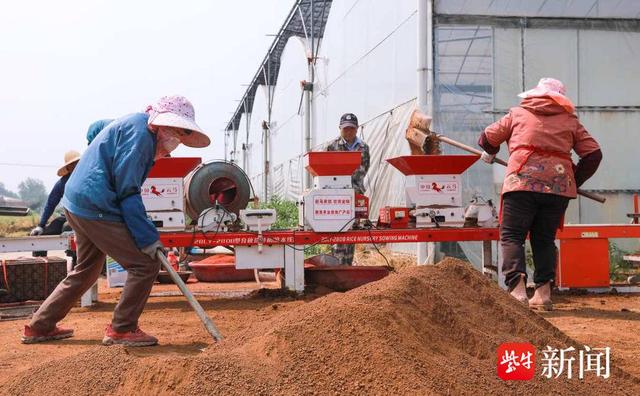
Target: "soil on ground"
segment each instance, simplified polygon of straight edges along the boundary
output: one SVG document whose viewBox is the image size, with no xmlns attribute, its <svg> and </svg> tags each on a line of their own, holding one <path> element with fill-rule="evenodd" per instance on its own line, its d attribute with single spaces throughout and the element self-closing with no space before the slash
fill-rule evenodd
<svg viewBox="0 0 640 396">
<path fill-rule="evenodd" d="M 222 343 L 212 343 L 199 321 L 173 285 L 157 285 L 141 319 L 141 327 L 161 340 L 160 346 L 146 348 L 104 347 L 99 344 L 119 292 L 101 293 L 102 302 L 92 308 L 75 308 L 62 324 L 77 330 L 74 339 L 29 346 L 19 344 L 22 321 L 0 322 L 0 394 L 131 394 L 142 395 L 175 394 L 592 394 L 640 394 L 640 372 L 635 357 L 640 351 L 640 297 L 615 295 L 557 296 L 557 310 L 539 315 L 522 306 L 468 264 L 454 259 L 447 259 L 435 266 L 405 268 L 382 280 L 345 293 L 329 293 L 328 289 L 303 298 L 266 293 L 251 293 L 256 284 L 209 285 L 200 283 L 189 285 L 226 338 Z M 612 347 L 611 375 L 607 380 L 589 374 L 584 379 L 544 378 L 538 365 L 533 381 L 503 381 L 496 376 L 496 350 L 503 342 L 530 342 L 539 351 L 546 347 Z"/>
</svg>

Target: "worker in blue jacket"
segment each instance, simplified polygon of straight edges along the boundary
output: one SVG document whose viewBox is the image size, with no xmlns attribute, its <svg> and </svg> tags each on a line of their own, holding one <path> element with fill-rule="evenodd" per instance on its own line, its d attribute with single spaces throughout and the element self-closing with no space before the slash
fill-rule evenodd
<svg viewBox="0 0 640 396">
<path fill-rule="evenodd" d="M 112 119 L 103 119 L 93 122 L 89 127 L 86 136 L 87 141 L 87 145 L 90 145 L 91 143 L 100 132 L 109 124 L 114 120 Z"/>
<path fill-rule="evenodd" d="M 107 328 L 103 341 L 104 345 L 121 344 L 132 346 L 145 346 L 158 344 L 156 338 L 143 332 L 137 324 L 161 265 L 157 255 L 163 249 L 158 232 L 146 214 L 141 195 L 141 188 L 155 160 L 166 156 L 181 143 L 191 147 L 207 147 L 211 142 L 195 122 L 193 105 L 183 96 L 169 96 L 162 98 L 144 112 L 127 115 L 111 122 L 95 138 L 83 155 L 67 183 L 62 203 L 68 220 L 75 233 L 78 264 L 43 303 L 24 330 L 22 343 L 30 343 L 67 338 L 73 336 L 73 330 L 58 327 L 57 323 L 64 318 L 77 301 L 97 280 L 106 256 L 112 257 L 129 272 L 119 302 L 115 308 L 111 324 Z"/>
<path fill-rule="evenodd" d="M 60 202 L 64 194 L 66 184 L 77 163 L 80 158 L 80 153 L 74 150 L 71 150 L 64 154 L 64 165 L 58 170 L 57 174 L 60 178 L 55 184 L 49 195 L 38 224 L 30 233 L 30 236 L 47 235 L 59 235 L 65 231 L 71 231 L 64 214 L 58 216 L 48 224 L 49 220 Z M 88 146 L 101 130 L 113 120 L 109 119 L 105 119 L 94 122 L 90 125 L 87 132 Z M 47 257 L 47 251 L 33 251 L 33 257 Z M 71 255 L 75 264 L 75 251 Z"/>
</svg>

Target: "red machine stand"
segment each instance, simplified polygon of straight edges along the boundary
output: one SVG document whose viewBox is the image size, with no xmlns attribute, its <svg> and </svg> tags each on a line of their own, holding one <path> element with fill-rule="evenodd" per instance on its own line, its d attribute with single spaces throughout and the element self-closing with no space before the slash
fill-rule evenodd
<svg viewBox="0 0 640 396">
<path fill-rule="evenodd" d="M 337 291 L 346 291 L 383 278 L 387 276 L 390 272 L 388 267 L 384 266 L 322 266 L 305 264 L 305 281 L 307 285 L 321 285 Z"/>
<path fill-rule="evenodd" d="M 640 225 L 630 224 L 580 224 L 578 225 L 565 225 L 563 229 L 558 231 L 556 238 L 560 241 L 560 249 L 556 280 L 556 285 L 561 288 L 611 288 L 609 269 L 610 265 L 609 258 L 609 239 L 618 238 L 640 238 Z M 617 290 L 623 290 L 625 286 L 616 285 Z"/>
<path fill-rule="evenodd" d="M 609 273 L 608 240 L 614 238 L 640 238 L 640 225 L 630 224 L 597 224 L 595 225 L 565 225 L 564 229 L 558 232 L 557 237 L 560 242 L 560 256 L 557 283 L 560 288 L 610 288 Z M 355 230 L 338 233 L 321 233 L 310 231 L 288 230 L 263 232 L 262 238 L 265 244 L 274 245 L 292 245 L 301 246 L 315 244 L 413 243 L 419 242 L 466 241 L 482 242 L 489 248 L 483 256 L 483 268 L 495 265 L 491 256 L 490 242 L 499 240 L 499 230 L 495 228 L 443 228 L 434 229 L 389 229 Z M 224 246 L 229 245 L 250 246 L 258 244 L 258 237 L 257 233 L 238 232 L 210 233 L 206 234 L 184 231 L 182 232 L 160 232 L 161 240 L 165 246 Z"/>
<path fill-rule="evenodd" d="M 564 288 L 606 288 L 610 286 L 609 262 L 609 246 L 608 239 L 567 239 L 565 240 L 560 240 L 560 251 L 556 279 L 557 286 Z"/>
</svg>

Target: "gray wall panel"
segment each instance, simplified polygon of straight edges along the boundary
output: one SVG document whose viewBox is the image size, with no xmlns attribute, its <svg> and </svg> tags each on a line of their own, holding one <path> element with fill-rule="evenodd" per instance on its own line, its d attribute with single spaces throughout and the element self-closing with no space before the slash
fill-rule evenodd
<svg viewBox="0 0 640 396">
<path fill-rule="evenodd" d="M 580 104 L 587 106 L 635 106 L 640 105 L 640 78 L 638 78 L 638 66 L 640 62 L 640 33 L 624 32 L 591 31 L 581 30 L 579 39 L 580 89 Z"/>
<path fill-rule="evenodd" d="M 634 190 L 640 189 L 640 173 L 638 169 L 638 127 L 640 123 L 640 112 L 584 111 L 579 114 L 580 119 L 587 130 L 591 133 L 601 146 L 604 158 L 599 170 L 594 177 L 585 184 L 584 188 L 591 189 L 600 189 L 621 190 L 625 189 Z"/>
<path fill-rule="evenodd" d="M 524 34 L 525 52 L 525 86 L 529 89 L 535 86 L 541 77 L 553 77 L 562 81 L 567 89 L 567 95 L 575 102 L 578 97 L 578 73 L 577 30 L 535 29 L 527 29 Z"/>
<path fill-rule="evenodd" d="M 494 46 L 495 50 L 494 65 L 494 104 L 496 109 L 505 109 L 517 105 L 518 99 L 516 95 L 522 91 L 522 80 L 521 43 L 520 29 L 508 29 L 496 28 L 494 31 Z"/>
</svg>

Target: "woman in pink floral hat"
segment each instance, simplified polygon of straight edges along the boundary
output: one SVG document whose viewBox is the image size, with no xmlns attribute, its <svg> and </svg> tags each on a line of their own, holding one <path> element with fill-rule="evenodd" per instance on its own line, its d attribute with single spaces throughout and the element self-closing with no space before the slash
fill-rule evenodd
<svg viewBox="0 0 640 396">
<path fill-rule="evenodd" d="M 167 156 L 181 143 L 191 147 L 207 147 L 211 141 L 196 123 L 193 105 L 183 96 L 165 96 L 142 112 L 127 115 L 111 122 L 97 135 L 81 158 L 67 183 L 62 201 L 68 222 L 74 230 L 77 249 L 77 265 L 43 303 L 24 330 L 22 343 L 32 343 L 73 337 L 73 330 L 58 327 L 57 323 L 64 318 L 82 294 L 94 284 L 100 273 L 107 254 L 129 271 L 119 302 L 115 308 L 112 321 L 107 327 L 103 341 L 105 345 L 120 344 L 135 346 L 155 345 L 158 340 L 139 329 L 138 322 L 161 264 L 157 258 L 157 252 L 163 248 L 156 228 L 147 217 L 140 193 L 143 184 L 155 160 Z"/>
<path fill-rule="evenodd" d="M 573 103 L 565 94 L 565 88 L 561 81 L 551 78 L 542 78 L 536 87 L 517 95 L 523 99 L 519 106 L 512 108 L 503 118 L 487 127 L 480 137 L 479 144 L 484 150 L 482 158 L 486 163 L 492 163 L 502 143 L 506 142 L 510 156 L 502 189 L 502 201 L 500 238 L 502 253 L 502 271 L 505 276 L 505 281 L 513 297 L 533 308 L 552 309 L 551 294 L 551 283 L 554 279 L 557 257 L 555 242 L 556 230 L 562 226 L 564 214 L 570 200 L 576 198 L 578 188 L 595 173 L 602 159 L 602 154 L 598 144 L 577 119 Z M 536 287 L 534 297 L 529 301 L 526 292 L 526 282 L 527 278 L 524 245 L 529 233 L 535 267 L 534 280 Z M 571 158 L 572 150 L 581 158 L 575 166 Z"/>
</svg>

